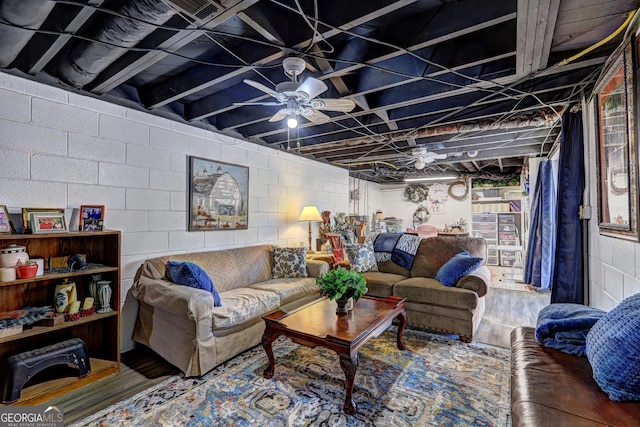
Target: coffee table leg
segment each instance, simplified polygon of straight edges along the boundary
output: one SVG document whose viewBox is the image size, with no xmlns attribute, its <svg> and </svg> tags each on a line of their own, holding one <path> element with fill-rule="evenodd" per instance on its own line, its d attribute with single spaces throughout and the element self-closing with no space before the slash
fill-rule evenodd
<svg viewBox="0 0 640 427">
<path fill-rule="evenodd" d="M 400 350 L 406 350 L 407 348 L 405 344 L 402 340 L 402 336 L 407 322 L 406 313 L 404 311 L 399 314 L 396 318 L 399 322 L 397 340 L 397 345 Z"/>
<path fill-rule="evenodd" d="M 352 398 L 355 376 L 358 364 L 358 356 L 357 352 L 352 355 L 346 354 L 339 354 L 341 367 L 345 374 L 346 379 L 345 388 L 346 394 L 343 408 L 346 413 L 351 415 L 356 413 L 356 405 Z"/>
<path fill-rule="evenodd" d="M 267 368 L 266 367 L 263 374 L 266 379 L 273 378 L 274 371 L 274 367 L 275 363 L 274 358 L 272 347 L 272 342 L 277 338 L 278 334 L 273 331 L 266 329 L 263 335 L 261 342 L 264 349 L 267 354 L 269 360 L 269 364 Z"/>
</svg>

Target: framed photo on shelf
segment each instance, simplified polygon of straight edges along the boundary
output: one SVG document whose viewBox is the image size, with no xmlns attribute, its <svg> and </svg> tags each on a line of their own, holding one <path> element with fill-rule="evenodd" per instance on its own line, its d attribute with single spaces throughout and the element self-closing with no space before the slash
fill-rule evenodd
<svg viewBox="0 0 640 427">
<path fill-rule="evenodd" d="M 191 156 L 189 156 L 189 194 L 188 200 L 189 220 L 188 231 L 241 230 L 248 228 L 248 204 L 249 168 L 244 166 L 232 164 Z"/>
<path fill-rule="evenodd" d="M 47 212 L 30 213 L 30 223 L 33 234 L 60 233 L 66 233 L 68 230 L 64 213 Z"/>
<path fill-rule="evenodd" d="M 66 209 L 62 208 L 22 208 L 22 233 L 27 234 L 33 232 L 30 221 L 32 213 L 59 213 L 64 215 Z"/>
<path fill-rule="evenodd" d="M 80 231 L 103 231 L 103 227 L 105 211 L 105 205 L 82 205 L 80 208 L 80 219 L 79 223 L 80 227 Z"/>
<path fill-rule="evenodd" d="M 9 213 L 5 205 L 0 205 L 0 233 L 5 234 L 10 234 L 16 232 L 14 227 Z"/>
</svg>

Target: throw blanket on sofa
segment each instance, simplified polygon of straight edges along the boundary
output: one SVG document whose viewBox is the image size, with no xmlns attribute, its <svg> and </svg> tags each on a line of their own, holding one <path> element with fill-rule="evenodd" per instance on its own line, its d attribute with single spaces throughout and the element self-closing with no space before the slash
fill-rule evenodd
<svg viewBox="0 0 640 427">
<path fill-rule="evenodd" d="M 537 325 L 535 333 L 536 341 L 545 346 L 578 356 L 584 356 L 586 347 L 586 338 L 587 334 L 591 328 L 605 313 L 604 311 L 593 307 L 570 303 L 555 303 L 544 308 L 538 313 Z"/>
<path fill-rule="evenodd" d="M 421 239 L 421 237 L 412 235 L 395 233 L 385 233 L 375 232 L 367 235 L 367 241 L 373 242 L 374 251 L 377 263 L 390 260 L 402 267 L 411 270 Z"/>
</svg>

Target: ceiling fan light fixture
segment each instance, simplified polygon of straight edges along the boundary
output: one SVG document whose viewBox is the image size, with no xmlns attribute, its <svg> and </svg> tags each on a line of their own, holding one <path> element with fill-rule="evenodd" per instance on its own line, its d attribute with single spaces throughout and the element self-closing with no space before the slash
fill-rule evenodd
<svg viewBox="0 0 640 427">
<path fill-rule="evenodd" d="M 287 125 L 290 129 L 294 129 L 295 128 L 298 126 L 298 121 L 296 116 L 294 115 L 289 115 L 289 117 L 287 121 Z"/>
<path fill-rule="evenodd" d="M 418 159 L 415 163 L 415 168 L 419 170 L 421 170 L 425 167 L 426 163 L 422 159 Z"/>
</svg>

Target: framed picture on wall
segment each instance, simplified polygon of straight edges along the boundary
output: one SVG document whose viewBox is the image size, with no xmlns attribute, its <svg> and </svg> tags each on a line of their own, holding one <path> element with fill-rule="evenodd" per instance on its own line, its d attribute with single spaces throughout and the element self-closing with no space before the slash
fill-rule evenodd
<svg viewBox="0 0 640 427">
<path fill-rule="evenodd" d="M 248 204 L 249 168 L 244 166 L 231 164 L 197 157 L 189 156 L 189 193 L 188 198 L 189 222 L 188 231 L 233 230 L 248 229 Z"/>
<path fill-rule="evenodd" d="M 635 121 L 632 50 L 630 44 L 610 66 L 596 86 L 595 93 L 597 142 L 598 178 L 598 216 L 600 233 L 634 240 L 638 239 L 638 216 L 637 176 L 638 172 Z"/>
</svg>

